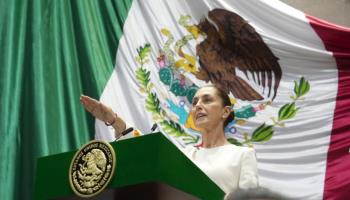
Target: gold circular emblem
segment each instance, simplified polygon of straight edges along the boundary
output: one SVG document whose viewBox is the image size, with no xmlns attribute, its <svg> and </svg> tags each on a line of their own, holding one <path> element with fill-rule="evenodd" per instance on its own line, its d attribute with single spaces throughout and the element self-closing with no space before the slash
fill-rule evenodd
<svg viewBox="0 0 350 200">
<path fill-rule="evenodd" d="M 103 191 L 104 188 L 106 187 L 113 176 L 115 168 L 116 162 L 116 158 L 115 153 L 113 147 L 109 143 L 102 141 L 94 140 L 83 146 L 77 153 L 76 153 L 71 162 L 69 173 L 69 177 L 70 185 L 75 194 L 81 197 L 91 197 L 96 195 Z"/>
</svg>

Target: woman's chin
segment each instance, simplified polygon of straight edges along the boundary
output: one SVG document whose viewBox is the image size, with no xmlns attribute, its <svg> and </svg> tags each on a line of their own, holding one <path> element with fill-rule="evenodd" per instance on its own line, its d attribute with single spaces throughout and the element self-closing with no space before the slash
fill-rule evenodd
<svg viewBox="0 0 350 200">
<path fill-rule="evenodd" d="M 200 130 L 201 130 L 206 127 L 207 123 L 206 120 L 197 120 L 195 123 L 196 128 Z"/>
</svg>

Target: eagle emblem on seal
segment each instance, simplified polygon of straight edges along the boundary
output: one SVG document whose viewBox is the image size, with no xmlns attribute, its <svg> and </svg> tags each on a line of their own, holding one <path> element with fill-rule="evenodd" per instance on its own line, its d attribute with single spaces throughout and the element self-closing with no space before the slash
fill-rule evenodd
<svg viewBox="0 0 350 200">
<path fill-rule="evenodd" d="M 115 168 L 116 162 L 115 153 L 113 147 L 108 143 L 98 140 L 94 140 L 83 146 L 75 155 L 72 160 L 69 172 L 69 178 L 71 187 L 75 194 L 81 197 L 91 197 L 96 195 L 103 191 L 113 176 Z"/>
</svg>

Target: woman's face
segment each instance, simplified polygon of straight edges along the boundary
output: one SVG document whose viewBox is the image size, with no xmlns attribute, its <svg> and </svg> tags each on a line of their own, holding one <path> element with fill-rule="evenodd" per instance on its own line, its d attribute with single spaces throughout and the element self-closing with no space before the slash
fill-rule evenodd
<svg viewBox="0 0 350 200">
<path fill-rule="evenodd" d="M 195 95 L 192 102 L 192 108 L 191 110 L 194 121 L 196 127 L 202 130 L 204 129 L 209 130 L 219 125 L 223 127 L 223 124 L 228 115 L 230 110 L 223 106 L 222 100 L 217 94 L 217 90 L 213 87 L 204 87 L 199 89 Z"/>
</svg>

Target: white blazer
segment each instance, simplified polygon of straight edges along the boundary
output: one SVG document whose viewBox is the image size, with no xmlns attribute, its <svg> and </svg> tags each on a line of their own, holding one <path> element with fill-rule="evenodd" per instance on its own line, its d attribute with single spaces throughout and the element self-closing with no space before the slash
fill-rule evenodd
<svg viewBox="0 0 350 200">
<path fill-rule="evenodd" d="M 258 187 L 258 180 L 257 163 L 254 149 L 246 147 L 240 147 L 230 144 L 212 148 L 204 148 L 186 147 L 184 150 L 185 155 L 191 160 L 214 182 L 226 193 L 229 193 L 239 188 L 244 189 Z"/>
</svg>

